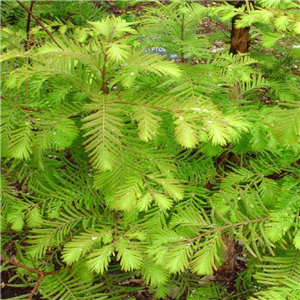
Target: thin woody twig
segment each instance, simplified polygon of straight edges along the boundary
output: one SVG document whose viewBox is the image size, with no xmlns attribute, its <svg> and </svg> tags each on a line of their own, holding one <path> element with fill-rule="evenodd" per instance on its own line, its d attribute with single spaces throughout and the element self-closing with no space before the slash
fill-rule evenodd
<svg viewBox="0 0 300 300">
<path fill-rule="evenodd" d="M 32 12 L 30 9 L 21 2 L 18 0 L 15 1 L 30 14 L 35 20 L 43 29 L 50 37 L 56 44 L 60 49 L 62 49 L 61 47 L 55 39 L 53 35 L 51 33 L 43 24 Z"/>
<path fill-rule="evenodd" d="M 40 275 L 44 275 L 43 272 L 32 268 L 18 263 L 14 261 L 7 259 L 1 256 L 1 261 L 7 262 L 18 267 L 22 268 L 37 274 Z"/>
<path fill-rule="evenodd" d="M 158 110 L 160 110 L 167 111 L 175 113 L 179 112 L 179 111 L 175 109 L 176 110 L 169 109 L 164 107 L 156 106 L 151 106 L 146 104 L 142 104 L 128 101 L 114 101 L 114 103 L 121 104 L 136 106 L 140 106 L 152 108 Z"/>
<path fill-rule="evenodd" d="M 35 292 L 36 292 L 40 284 L 44 277 L 48 275 L 55 274 L 55 271 L 45 272 L 34 269 L 25 265 L 21 264 L 9 259 L 7 259 L 1 256 L 1 261 L 7 262 L 17 267 L 19 267 L 32 272 L 36 274 L 38 274 L 38 279 L 35 284 L 33 289 L 32 289 L 30 294 L 27 300 L 32 300 Z"/>
<path fill-rule="evenodd" d="M 113 228 L 114 235 L 114 239 L 113 243 L 115 244 L 117 240 L 117 236 L 118 228 L 117 230 L 118 216 L 118 211 L 116 211 L 114 215 L 114 230 Z"/>
<path fill-rule="evenodd" d="M 244 221 L 236 223 L 226 225 L 214 228 L 214 229 L 207 232 L 203 234 L 197 236 L 193 238 L 188 239 L 184 242 L 193 242 L 193 241 L 201 238 L 211 234 L 215 232 L 223 230 L 229 228 L 238 226 L 247 225 L 253 223 L 262 222 L 260 221 L 265 221 L 269 220 L 269 217 L 265 217 L 263 218 L 252 220 Z"/>
<path fill-rule="evenodd" d="M 45 275 L 41 274 L 38 279 L 28 298 L 26 299 L 28 300 L 32 300 L 35 292 L 36 292 L 44 276 Z"/>
<path fill-rule="evenodd" d="M 261 218 L 253 220 L 244 221 L 236 223 L 226 225 L 218 227 L 215 227 L 214 229 L 207 231 L 209 232 L 204 233 L 192 238 L 186 239 L 183 241 L 177 244 L 175 244 L 175 246 L 178 245 L 182 244 L 191 243 L 215 232 L 216 232 L 229 228 L 239 226 L 246 225 L 263 221 L 268 221 L 269 219 L 269 217 L 263 217 L 265 218 Z M 172 245 L 173 248 L 174 245 Z"/>
<path fill-rule="evenodd" d="M 27 44 L 26 50 L 27 52 L 30 48 L 30 29 L 31 15 L 32 14 L 28 13 L 27 22 L 26 28 Z M 32 0 L 30 6 L 30 10 L 32 13 L 34 2 L 34 0 Z"/>
</svg>

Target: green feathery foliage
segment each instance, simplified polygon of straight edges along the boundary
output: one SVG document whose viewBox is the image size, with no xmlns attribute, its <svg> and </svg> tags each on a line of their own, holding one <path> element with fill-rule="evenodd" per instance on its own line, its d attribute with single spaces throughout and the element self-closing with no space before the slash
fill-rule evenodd
<svg viewBox="0 0 300 300">
<path fill-rule="evenodd" d="M 19 286 L 36 287 L 44 299 L 126 299 L 145 285 L 157 299 L 168 297 L 176 299 L 237 299 L 241 295 L 246 299 L 300 299 L 299 280 L 300 273 L 299 180 L 300 135 L 299 72 L 294 72 L 299 60 L 299 31 L 299 4 L 294 1 L 259 1 L 255 7 L 249 3 L 240 9 L 224 4 L 216 8 L 208 8 L 196 2 L 174 1 L 169 4 L 147 8 L 144 16 L 136 22 L 129 22 L 119 17 L 104 17 L 75 28 L 62 22 L 52 36 L 33 31 L 31 38 L 36 41 L 30 50 L 23 50 L 25 35 L 8 26 L 2 30 L 2 104 L 1 127 L 2 165 L 2 237 L 3 269 L 8 270 L 17 262 L 16 277 L 24 283 Z M 260 44 L 249 54 L 228 55 L 226 49 L 217 53 L 211 51 L 209 37 L 197 33 L 198 26 L 207 15 L 226 22 L 237 14 L 242 14 L 237 26 L 256 25 L 253 34 Z M 240 274 L 235 284 L 240 295 L 233 295 L 212 278 L 228 261 L 230 240 L 242 245 L 247 269 Z M 146 49 L 154 40 L 156 45 L 180 56 L 176 63 Z M 138 287 L 126 285 L 134 276 L 139 283 Z M 16 261 L 8 250 L 13 240 Z M 268 57 L 263 47 L 270 47 Z M 27 294 L 13 299 L 27 299 Z"/>
</svg>

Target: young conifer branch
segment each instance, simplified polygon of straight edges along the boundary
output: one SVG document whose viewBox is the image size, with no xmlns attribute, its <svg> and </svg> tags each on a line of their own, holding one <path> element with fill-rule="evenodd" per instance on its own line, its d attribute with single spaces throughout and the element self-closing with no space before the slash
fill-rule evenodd
<svg viewBox="0 0 300 300">
<path fill-rule="evenodd" d="M 218 227 L 216 227 L 212 230 L 210 230 L 203 234 L 197 236 L 193 238 L 187 239 L 183 242 L 186 243 L 190 243 L 209 235 L 210 235 L 216 232 L 224 230 L 230 228 L 246 225 L 253 223 L 256 223 L 264 221 L 267 221 L 271 218 L 267 217 L 263 217 L 265 218 L 261 218 L 253 220 L 244 221 L 236 223 L 234 223 Z"/>
<path fill-rule="evenodd" d="M 152 106 L 145 103 L 142 104 L 134 102 L 128 101 L 114 101 L 114 103 L 129 105 L 136 106 L 146 107 L 154 109 L 160 111 L 166 111 L 174 113 L 179 113 L 182 112 L 178 109 L 170 109 L 166 107 L 156 106 Z"/>
</svg>

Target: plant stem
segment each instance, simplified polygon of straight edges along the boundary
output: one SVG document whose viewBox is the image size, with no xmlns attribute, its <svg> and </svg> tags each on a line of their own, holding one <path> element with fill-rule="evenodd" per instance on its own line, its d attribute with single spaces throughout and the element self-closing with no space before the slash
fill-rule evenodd
<svg viewBox="0 0 300 300">
<path fill-rule="evenodd" d="M 241 17 L 240 13 L 232 18 L 231 25 L 231 29 L 230 48 L 229 53 L 231 53 L 235 55 L 239 53 L 247 53 L 249 48 L 250 40 L 250 26 L 249 26 L 242 28 L 236 28 L 236 23 Z M 243 6 L 243 5 L 247 3 L 248 4 L 247 6 L 249 10 L 249 6 L 248 1 L 242 0 L 240 1 L 236 1 L 232 2 L 232 5 L 237 8 L 239 8 Z"/>
<path fill-rule="evenodd" d="M 5 258 L 1 256 L 1 261 L 7 262 L 18 267 L 25 269 L 39 275 L 44 275 L 44 273 L 43 272 L 32 268 L 18 263 L 11 260 Z"/>
<path fill-rule="evenodd" d="M 28 300 L 32 300 L 35 292 L 36 292 L 44 276 L 45 275 L 41 274 L 38 279 L 28 298 L 26 299 Z"/>
<path fill-rule="evenodd" d="M 32 14 L 28 13 L 27 22 L 26 28 L 27 44 L 26 50 L 27 52 L 30 48 L 30 29 L 31 15 Z M 30 8 L 29 8 L 32 13 L 34 2 L 34 0 L 32 0 L 30 6 Z"/>
<path fill-rule="evenodd" d="M 104 60 L 103 69 L 101 70 L 102 78 L 102 82 L 101 91 L 105 94 L 107 94 L 106 83 L 106 64 L 107 60 L 107 56 L 106 52 L 104 56 Z"/>
<path fill-rule="evenodd" d="M 38 279 L 35 284 L 27 300 L 32 300 L 35 292 L 36 292 L 40 284 L 44 277 L 48 275 L 55 274 L 55 271 L 45 272 L 37 270 L 22 264 L 16 262 L 5 258 L 1 256 L 1 261 L 7 262 L 17 267 L 19 267 L 32 272 L 36 274 L 38 274 Z"/>
<path fill-rule="evenodd" d="M 21 2 L 18 0 L 15 1 L 30 14 L 35 20 L 43 29 L 55 43 L 60 49 L 62 49 L 61 47 L 55 39 L 54 37 L 38 18 L 36 17 L 30 9 Z"/>
<path fill-rule="evenodd" d="M 184 31 L 184 13 L 182 17 L 181 30 L 181 40 L 183 43 L 185 38 Z M 184 57 L 184 53 L 182 49 L 181 51 L 181 55 L 180 53 L 181 57 L 181 63 L 184 63 L 185 59 Z"/>
<path fill-rule="evenodd" d="M 117 239 L 117 235 L 118 229 L 117 230 L 118 216 L 118 211 L 116 211 L 114 215 L 114 231 L 113 229 L 114 233 L 114 242 L 112 243 L 116 244 Z"/>
<path fill-rule="evenodd" d="M 214 228 L 214 229 L 207 232 L 203 234 L 196 236 L 196 237 L 185 240 L 184 243 L 189 243 L 206 236 L 218 231 L 233 227 L 244 225 L 249 225 L 247 224 L 255 223 L 263 221 L 265 221 L 269 220 L 269 217 L 266 217 L 258 219 L 252 220 L 251 220 L 235 223 L 222 226 Z"/>
<path fill-rule="evenodd" d="M 114 101 L 114 103 L 130 105 L 135 106 L 141 106 L 151 108 L 158 110 L 167 111 L 175 113 L 179 113 L 181 111 L 174 109 L 169 109 L 164 107 L 156 106 L 152 106 L 145 104 L 141 104 L 133 102 L 127 101 Z"/>
</svg>

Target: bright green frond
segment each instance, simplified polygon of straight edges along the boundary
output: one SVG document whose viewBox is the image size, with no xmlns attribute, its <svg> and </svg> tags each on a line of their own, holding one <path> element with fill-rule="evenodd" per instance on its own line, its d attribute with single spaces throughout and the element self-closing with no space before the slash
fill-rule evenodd
<svg viewBox="0 0 300 300">
<path fill-rule="evenodd" d="M 154 139 L 157 136 L 159 127 L 159 123 L 162 119 L 158 116 L 154 114 L 155 110 L 142 106 L 143 107 L 138 107 L 134 109 L 135 118 L 138 122 L 138 135 L 141 140 L 147 142 Z"/>
<path fill-rule="evenodd" d="M 114 38 L 115 37 L 119 37 L 124 35 L 127 33 L 135 34 L 136 30 L 130 27 L 133 23 L 128 22 L 120 17 L 115 17 L 113 16 L 109 18 L 105 18 L 100 21 L 96 22 L 89 22 L 87 23 L 91 24 L 94 29 L 96 33 L 102 35 L 110 40 Z"/>
<path fill-rule="evenodd" d="M 124 271 L 129 271 L 137 269 L 140 269 L 142 265 L 142 254 L 136 243 L 133 241 L 124 239 L 120 237 L 117 241 L 116 244 L 115 248 L 118 253 L 117 258 L 120 262 L 121 266 Z"/>
<path fill-rule="evenodd" d="M 27 159 L 29 158 L 31 153 L 32 153 L 31 147 L 32 129 L 32 125 L 30 121 L 24 121 L 26 122 L 19 123 L 17 128 L 11 131 L 11 136 L 8 147 L 9 156 L 19 159 Z"/>
<path fill-rule="evenodd" d="M 146 284 L 150 284 L 152 286 L 159 286 L 165 284 L 168 279 L 168 272 L 163 268 L 153 263 L 150 259 L 146 259 L 143 263 L 143 268 L 142 266 L 141 272 Z"/>
<path fill-rule="evenodd" d="M 102 300 L 106 299 L 105 295 L 96 291 L 101 288 L 102 284 L 92 284 L 89 280 L 85 281 L 81 281 L 79 285 L 77 280 L 74 274 L 69 274 L 68 269 L 64 269 L 63 271 L 45 277 L 41 284 L 40 288 L 42 292 L 48 299 L 59 300 L 75 300 L 80 299 L 85 300 L 89 299 Z"/>
<path fill-rule="evenodd" d="M 102 274 L 103 272 L 107 270 L 109 262 L 111 261 L 111 256 L 113 253 L 114 249 L 113 245 L 106 245 L 98 249 L 97 249 L 87 257 L 88 260 L 86 264 L 89 270 Z"/>
<path fill-rule="evenodd" d="M 118 163 L 119 153 L 119 147 L 121 144 L 120 137 L 122 136 L 120 128 L 123 124 L 121 119 L 116 115 L 119 111 L 116 106 L 106 101 L 105 96 L 102 96 L 101 102 L 98 104 L 86 106 L 90 110 L 94 109 L 98 111 L 82 119 L 85 123 L 82 127 L 83 130 L 87 130 L 83 137 L 88 137 L 85 142 L 86 146 L 86 151 L 88 151 L 91 158 L 91 161 L 94 166 L 101 171 L 111 170 Z"/>
<path fill-rule="evenodd" d="M 220 244 L 219 240 L 221 237 L 220 238 L 218 231 L 217 233 L 211 236 L 209 240 L 207 240 L 204 244 L 200 245 L 199 245 L 201 249 L 199 250 L 194 254 L 190 263 L 190 266 L 191 270 L 199 275 L 212 275 L 214 270 L 216 270 L 220 262 L 220 257 L 218 253 L 220 249 Z"/>
</svg>

